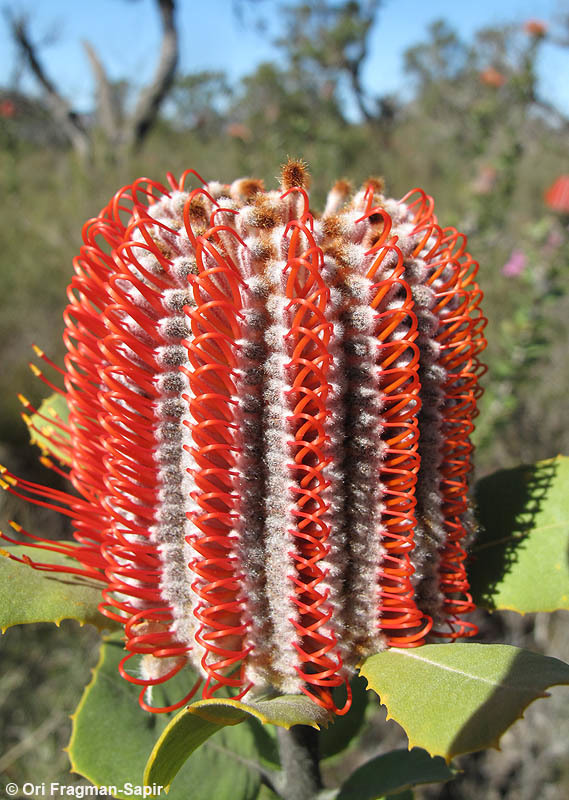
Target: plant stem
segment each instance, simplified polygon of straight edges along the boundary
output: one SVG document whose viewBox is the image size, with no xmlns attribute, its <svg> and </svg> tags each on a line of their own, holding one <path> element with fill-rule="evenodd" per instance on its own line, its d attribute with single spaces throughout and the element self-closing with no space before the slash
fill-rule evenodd
<svg viewBox="0 0 569 800">
<path fill-rule="evenodd" d="M 322 788 L 322 782 L 319 763 L 318 740 L 318 731 L 311 727 L 303 725 L 296 725 L 287 730 L 281 727 L 277 728 L 277 733 L 282 771 L 282 782 L 278 787 L 280 795 L 285 800 L 313 800 Z"/>
</svg>

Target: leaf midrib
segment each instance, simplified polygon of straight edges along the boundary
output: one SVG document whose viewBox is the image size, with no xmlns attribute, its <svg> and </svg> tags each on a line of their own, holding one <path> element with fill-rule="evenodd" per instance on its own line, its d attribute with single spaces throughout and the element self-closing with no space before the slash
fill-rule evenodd
<svg viewBox="0 0 569 800">
<path fill-rule="evenodd" d="M 507 684 L 499 683 L 493 681 L 477 675 L 472 675 L 463 671 L 435 661 L 431 661 L 427 658 L 425 658 L 407 651 L 402 651 L 401 655 L 427 664 L 462 676 L 472 681 L 476 681 L 487 684 L 495 688 L 500 688 L 515 692 L 523 692 L 527 691 L 531 692 L 535 692 L 535 687 L 523 686 L 519 686 L 513 687 Z"/>
<path fill-rule="evenodd" d="M 485 543 L 471 549 L 473 555 L 482 550 L 510 542 L 517 541 L 522 542 L 533 533 L 547 531 L 552 529 L 561 527 L 566 524 L 566 521 L 561 520 L 561 521 L 542 526 L 533 527 L 527 531 L 525 531 Z"/>
</svg>

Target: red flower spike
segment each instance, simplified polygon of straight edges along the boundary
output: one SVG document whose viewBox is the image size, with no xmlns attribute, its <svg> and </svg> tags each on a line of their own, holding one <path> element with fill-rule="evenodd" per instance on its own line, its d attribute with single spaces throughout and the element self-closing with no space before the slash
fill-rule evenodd
<svg viewBox="0 0 569 800">
<path fill-rule="evenodd" d="M 548 189 L 545 194 L 545 202 L 548 207 L 557 212 L 564 214 L 569 214 L 569 175 L 560 175 Z"/>
<path fill-rule="evenodd" d="M 417 189 L 399 202 L 384 199 L 381 180 L 372 179 L 350 199 L 348 185 L 334 186 L 321 219 L 310 211 L 306 167 L 298 161 L 284 167 L 280 192 L 266 192 L 258 180 L 208 184 L 190 169 L 164 186 L 144 178 L 120 190 L 97 218 L 86 223 L 64 314 L 67 353 L 63 374 L 70 421 L 55 420 L 51 440 L 59 449 L 79 498 L 22 480 L 2 468 L 4 489 L 70 516 L 80 548 L 52 544 L 14 526 L 34 547 L 62 551 L 79 563 L 70 568 L 30 562 L 34 568 L 64 570 L 102 582 L 101 612 L 124 625 L 126 653 L 118 672 L 141 689 L 140 704 L 145 710 L 168 711 L 187 703 L 199 688 L 206 699 L 225 686 L 238 698 L 269 685 L 285 692 L 302 692 L 326 709 L 344 714 L 350 706 L 348 679 L 359 661 L 385 647 L 417 647 L 431 636 L 455 639 L 476 630 L 463 616 L 473 608 L 465 571 L 465 546 L 474 530 L 467 495 L 472 452 L 470 440 L 483 369 L 478 359 L 485 343 L 475 265 L 461 233 L 438 226 L 432 199 Z M 202 678 L 169 708 L 151 708 L 151 688 L 183 671 L 189 661 Z M 331 691 L 346 685 L 347 701 L 338 709 Z M 48 458 L 47 466 L 67 475 Z M 38 348 L 39 357 L 57 369 Z"/>
<path fill-rule="evenodd" d="M 523 30 L 529 35 L 536 38 L 540 38 L 544 37 L 547 33 L 548 29 L 548 24 L 542 20 L 534 19 L 530 19 L 524 23 Z"/>
<path fill-rule="evenodd" d="M 502 87 L 507 82 L 507 77 L 502 72 L 491 66 L 489 66 L 480 72 L 480 81 L 486 86 L 497 89 Z"/>
</svg>

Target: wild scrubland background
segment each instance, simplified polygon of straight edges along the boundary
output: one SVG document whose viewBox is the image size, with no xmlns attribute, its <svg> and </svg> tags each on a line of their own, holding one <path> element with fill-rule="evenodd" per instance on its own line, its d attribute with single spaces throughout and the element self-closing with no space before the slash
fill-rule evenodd
<svg viewBox="0 0 569 800">
<path fill-rule="evenodd" d="M 287 155 L 305 158 L 311 170 L 313 204 L 318 209 L 336 178 L 347 178 L 356 187 L 370 175 L 384 177 L 388 193 L 396 198 L 419 185 L 435 198 L 438 220 L 468 234 L 470 251 L 480 263 L 479 282 L 485 293 L 484 310 L 488 318 L 485 389 L 475 441 L 477 475 L 569 452 L 569 292 L 569 213 L 549 208 L 543 194 L 559 175 L 569 172 L 569 119 L 543 99 L 536 69 L 545 42 L 569 47 L 569 25 L 561 19 L 542 26 L 539 21 L 513 20 L 511 26 L 457 32 L 443 20 L 417 33 L 417 44 L 404 53 L 407 87 L 403 96 L 383 94 L 380 74 L 372 92 L 361 87 L 361 70 L 369 54 L 371 25 L 381 23 L 381 2 L 313 2 L 289 4 L 273 61 L 262 64 L 239 82 L 220 72 L 177 73 L 157 104 L 157 112 L 141 135 L 126 136 L 136 99 L 130 75 L 120 82 L 100 81 L 92 112 L 77 119 L 85 135 L 80 147 L 68 132 L 73 106 L 55 108 L 47 90 L 28 96 L 12 86 L 0 87 L 0 309 L 2 388 L 0 395 L 0 460 L 16 472 L 41 481 L 56 481 L 37 461 L 20 416 L 19 391 L 37 404 L 46 390 L 27 368 L 36 342 L 59 364 L 63 357 L 62 318 L 72 261 L 79 248 L 83 221 L 96 214 L 120 186 L 143 174 L 162 181 L 167 170 L 176 174 L 191 166 L 207 179 L 230 181 L 242 175 L 260 176 L 271 189 Z M 3 733 L 0 773 L 18 782 L 72 781 L 62 749 L 69 735 L 69 720 L 96 657 L 96 633 L 65 623 L 60 631 L 44 626 L 11 629 L 1 641 L 0 709 Z M 539 704 L 503 738 L 503 751 L 465 757 L 460 762 L 465 772 L 448 786 L 416 793 L 418 797 L 561 800 L 569 795 L 569 719 L 566 690 L 558 689 L 554 699 Z M 568 659 L 567 614 L 521 618 L 514 613 L 480 617 L 482 639 L 507 641 Z M 11 517 L 43 536 L 66 536 L 65 521 L 3 495 L 0 515 L 3 529 Z M 366 756 L 406 742 L 394 724 L 379 726 L 376 715 L 365 738 Z M 263 4 L 235 3 L 235 25 L 258 25 Z M 31 34 L 28 24 L 12 15 L 10 29 L 21 45 Z"/>
</svg>

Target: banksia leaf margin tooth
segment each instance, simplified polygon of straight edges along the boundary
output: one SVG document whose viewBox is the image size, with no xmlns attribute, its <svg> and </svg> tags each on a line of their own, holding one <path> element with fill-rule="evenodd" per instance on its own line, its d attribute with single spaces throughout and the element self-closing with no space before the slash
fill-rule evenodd
<svg viewBox="0 0 569 800">
<path fill-rule="evenodd" d="M 36 354 L 62 375 L 69 414 L 49 413 L 47 430 L 27 400 L 26 412 L 41 434 L 45 465 L 68 477 L 76 492 L 72 495 L 23 480 L 3 468 L 2 488 L 70 516 L 78 546 L 54 545 L 23 530 L 28 546 L 61 551 L 75 560 L 75 568 L 34 561 L 36 569 L 69 572 L 101 582 L 101 613 L 124 626 L 126 652 L 118 671 L 139 687 L 142 708 L 169 712 L 187 703 L 200 686 L 204 701 L 229 693 L 237 700 L 269 691 L 306 695 L 325 710 L 343 714 L 350 707 L 349 679 L 358 663 L 387 647 L 405 648 L 472 635 L 476 627 L 464 617 L 473 609 L 465 568 L 466 546 L 475 529 L 467 496 L 473 446 L 470 441 L 484 368 L 478 359 L 485 345 L 476 263 L 467 252 L 465 236 L 437 223 L 432 199 L 417 188 L 398 201 L 384 197 L 382 180 L 370 179 L 355 194 L 344 180 L 332 188 L 322 217 L 310 210 L 306 164 L 288 161 L 278 190 L 266 191 L 260 181 L 208 182 L 191 170 L 163 185 L 143 177 L 119 191 L 97 217 L 86 223 L 64 314 L 66 357 L 61 370 L 36 347 Z M 152 687 L 180 673 L 189 662 L 202 678 L 168 708 L 152 706 Z M 337 687 L 346 687 L 346 701 L 338 701 Z"/>
</svg>

